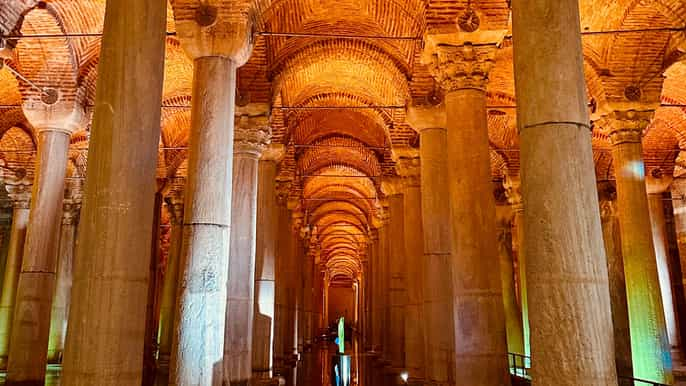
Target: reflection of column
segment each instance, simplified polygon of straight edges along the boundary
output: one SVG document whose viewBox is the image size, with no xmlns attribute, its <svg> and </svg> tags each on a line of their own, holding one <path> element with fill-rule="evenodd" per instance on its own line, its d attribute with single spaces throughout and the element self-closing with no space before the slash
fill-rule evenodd
<svg viewBox="0 0 686 386">
<path fill-rule="evenodd" d="M 94 117 L 90 137 L 87 176 L 78 232 L 70 312 L 61 383 L 65 385 L 86 386 L 136 385 L 142 382 L 143 347 L 149 275 L 155 188 L 154 182 L 160 134 L 160 103 L 163 85 L 166 14 L 166 0 L 107 2 Z"/>
<path fill-rule="evenodd" d="M 275 271 L 277 264 L 277 240 L 280 230 L 278 220 L 278 208 L 276 186 L 277 166 L 284 154 L 283 145 L 277 146 L 272 145 L 263 154 L 259 163 L 258 184 L 257 227 L 256 243 L 254 321 L 252 349 L 253 347 L 252 366 L 253 377 L 257 379 L 270 379 L 272 375 L 273 356 L 277 355 L 274 347 L 275 337 Z"/>
<path fill-rule="evenodd" d="M 158 363 L 161 368 L 168 368 L 172 350 L 174 327 L 174 322 L 176 314 L 176 301 L 178 290 L 178 275 L 181 253 L 183 234 L 183 186 L 178 186 L 171 190 L 165 199 L 166 207 L 170 217 L 170 244 L 166 269 L 163 280 L 162 299 L 160 308 L 159 329 L 159 350 Z"/>
<path fill-rule="evenodd" d="M 642 134 L 652 118 L 652 112 L 617 111 L 610 114 L 603 123 L 610 134 L 616 179 L 618 212 L 621 235 L 621 246 L 624 265 L 629 314 L 634 374 L 638 378 L 655 380 L 665 383 L 672 383 L 672 368 L 670 351 L 661 296 L 650 217 L 645 181 L 641 142 Z"/>
<path fill-rule="evenodd" d="M 11 332 L 13 312 L 14 308 L 17 285 L 20 271 L 26 232 L 29 218 L 29 205 L 31 197 L 31 184 L 27 180 L 14 183 L 7 183 L 6 187 L 13 205 L 12 221 L 9 246 L 2 289 L 0 296 L 0 367 L 6 368 L 9 351 L 9 341 Z"/>
<path fill-rule="evenodd" d="M 524 235 L 523 252 L 526 257 L 531 347 L 534 364 L 531 370 L 532 377 L 538 385 L 558 385 L 562 379 L 565 385 L 604 386 L 617 384 L 613 347 L 612 324 L 606 264 L 602 238 L 586 94 L 580 33 L 578 0 L 512 0 L 512 9 L 517 116 L 520 135 Z"/>
<path fill-rule="evenodd" d="M 447 119 L 447 164 L 451 212 L 452 233 L 453 267 L 454 312 L 456 361 L 456 370 L 465 384 L 501 384 L 508 376 L 506 331 L 499 269 L 492 269 L 499 266 L 496 237 L 495 214 L 495 200 L 493 194 L 486 109 L 486 87 L 496 48 L 495 42 L 501 40 L 506 31 L 490 31 L 482 36 L 442 35 L 428 37 L 426 54 L 430 55 L 430 66 L 432 73 L 446 93 L 445 100 Z M 460 42 L 463 38 L 474 39 L 478 41 Z M 486 325 L 490 328 L 476 328 Z"/>
<path fill-rule="evenodd" d="M 73 111 L 67 117 L 54 119 L 51 112 L 25 112 L 31 122 L 38 130 L 38 139 L 35 176 L 31 211 L 28 224 L 21 271 L 17 287 L 16 300 L 10 344 L 7 379 L 8 383 L 21 382 L 44 382 L 50 329 L 50 320 L 56 279 L 60 229 L 68 153 L 71 135 L 77 128 L 81 107 L 72 107 Z"/>
<path fill-rule="evenodd" d="M 607 261 L 611 305 L 615 346 L 615 361 L 618 375 L 627 376 L 633 376 L 630 332 L 624 266 L 621 248 L 621 240 L 617 210 L 615 188 L 608 184 L 602 184 L 598 186 L 600 202 L 602 230 Z M 620 385 L 625 386 L 633 385 L 632 382 L 620 379 Z"/>
<path fill-rule="evenodd" d="M 451 260 L 451 226 L 449 214 L 449 192 L 447 170 L 447 156 L 446 115 L 444 106 L 416 108 L 409 109 L 407 119 L 411 126 L 420 133 L 421 179 L 421 193 L 424 252 L 423 271 L 423 313 L 422 318 L 424 322 L 427 382 L 442 384 L 454 382 L 453 375 L 455 370 L 454 357 L 454 338 L 452 269 Z"/>
<path fill-rule="evenodd" d="M 240 116 L 239 122 L 235 127 L 231 221 L 230 252 L 228 275 L 224 353 L 224 381 L 229 384 L 237 384 L 248 383 L 252 375 L 252 344 L 253 322 L 256 233 L 259 158 L 270 140 L 271 130 L 268 125 L 269 118 L 265 111 L 269 107 L 248 105 L 245 110 L 250 112 Z"/>
<path fill-rule="evenodd" d="M 515 276 L 513 261 L 501 261 L 503 288 L 509 352 L 517 353 L 530 356 L 530 333 L 526 273 L 526 257 L 523 252 L 524 229 L 523 218 L 524 210 L 521 196 L 519 176 L 513 177 L 508 175 L 503 182 L 507 198 L 513 209 L 510 249 L 513 253 L 512 258 L 517 257 L 517 271 Z M 517 309 L 514 276 L 518 277 L 520 308 Z"/>
<path fill-rule="evenodd" d="M 48 362 L 53 363 L 61 363 L 66 335 L 72 283 L 73 279 L 73 258 L 76 233 L 80 210 L 82 189 L 80 180 L 72 180 L 67 189 L 64 201 L 60 234 L 58 264 L 54 298 L 52 307 L 49 342 L 48 347 Z"/>
<path fill-rule="evenodd" d="M 667 191 L 672 181 L 672 177 L 663 175 L 661 169 L 654 169 L 646 178 L 647 186 L 648 200 L 657 265 L 658 275 L 667 330 L 670 347 L 675 349 L 679 344 L 679 337 L 677 327 L 673 294 L 671 284 L 669 266 L 669 250 L 666 225 L 665 219 L 663 194 Z"/>
<path fill-rule="evenodd" d="M 404 342 L 405 358 L 405 369 L 409 375 L 409 384 L 419 385 L 424 383 L 425 371 L 425 345 L 423 323 L 423 316 L 424 254 L 422 216 L 422 199 L 420 183 L 420 161 L 418 152 L 412 152 L 408 154 L 401 154 L 396 163 L 399 176 L 403 176 L 403 208 L 405 259 L 406 306 L 404 318 L 405 322 Z"/>
</svg>

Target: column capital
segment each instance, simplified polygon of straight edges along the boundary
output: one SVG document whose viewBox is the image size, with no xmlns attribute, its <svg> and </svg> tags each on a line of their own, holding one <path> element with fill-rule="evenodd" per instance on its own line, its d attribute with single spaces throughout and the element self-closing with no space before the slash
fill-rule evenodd
<svg viewBox="0 0 686 386">
<path fill-rule="evenodd" d="M 654 115 L 654 110 L 615 110 L 604 115 L 597 122 L 608 135 L 612 146 L 626 143 L 640 143 L 645 130 L 650 123 Z"/>
<path fill-rule="evenodd" d="M 260 161 L 268 161 L 277 163 L 277 164 L 281 162 L 285 156 L 285 145 L 276 143 L 271 143 L 266 147 L 261 156 Z"/>
<path fill-rule="evenodd" d="M 460 32 L 452 34 L 441 34 L 427 35 L 425 39 L 425 49 L 422 56 L 422 62 L 428 65 L 431 73 L 443 89 L 448 93 L 462 89 L 470 89 L 485 90 L 488 82 L 488 75 L 493 66 L 496 49 L 506 35 L 507 31 L 503 30 L 495 31 L 482 31 L 471 33 Z"/>
<path fill-rule="evenodd" d="M 408 149 L 395 149 L 393 152 L 393 158 L 396 163 L 396 171 L 401 178 L 400 181 L 402 188 L 420 187 L 420 177 L 421 163 L 418 150 L 416 149 L 406 148 Z"/>
<path fill-rule="evenodd" d="M 262 113 L 258 115 L 254 115 L 250 112 L 238 112 L 236 115 L 236 120 L 234 132 L 234 154 L 249 154 L 259 158 L 271 141 L 271 128 L 269 122 L 269 115 Z"/>
<path fill-rule="evenodd" d="M 177 36 L 188 55 L 193 59 L 204 57 L 216 56 L 229 58 L 239 67 L 246 63 L 250 57 L 254 46 L 254 11 L 248 2 L 227 2 L 222 0 L 188 1 L 172 0 L 171 4 L 173 9 L 176 25 Z"/>
<path fill-rule="evenodd" d="M 28 122 L 34 127 L 37 132 L 52 131 L 61 132 L 70 136 L 74 133 L 87 126 L 87 122 L 88 118 L 82 105 L 76 101 L 70 100 L 69 95 L 73 95 L 74 91 L 54 89 L 46 89 L 46 94 L 37 93 L 31 94 L 26 98 L 22 106 L 23 112 Z"/>
<path fill-rule="evenodd" d="M 62 225 L 74 225 L 78 223 L 81 207 L 81 203 L 69 202 L 63 202 Z"/>
<path fill-rule="evenodd" d="M 618 211 L 617 209 L 617 205 L 615 200 L 603 200 L 599 202 L 601 219 L 605 221 L 617 216 Z"/>
<path fill-rule="evenodd" d="M 414 130 L 421 134 L 424 130 L 439 129 L 447 130 L 447 114 L 445 104 L 442 103 L 438 105 L 417 105 L 408 107 L 405 120 Z"/>
<path fill-rule="evenodd" d="M 645 178 L 647 193 L 650 194 L 661 194 L 668 191 L 674 179 L 673 176 L 664 173 L 664 171 L 658 167 L 654 168 L 647 173 Z"/>
<path fill-rule="evenodd" d="M 519 176 L 512 176 L 508 174 L 505 174 L 502 184 L 505 191 L 505 195 L 509 204 L 512 205 L 515 211 L 520 211 L 523 209 L 523 205 L 521 189 L 521 180 Z"/>
<path fill-rule="evenodd" d="M 5 182 L 5 187 L 9 197 L 12 201 L 13 207 L 16 209 L 29 209 L 32 193 L 32 184 L 28 179 L 24 178 L 17 181 Z"/>
</svg>

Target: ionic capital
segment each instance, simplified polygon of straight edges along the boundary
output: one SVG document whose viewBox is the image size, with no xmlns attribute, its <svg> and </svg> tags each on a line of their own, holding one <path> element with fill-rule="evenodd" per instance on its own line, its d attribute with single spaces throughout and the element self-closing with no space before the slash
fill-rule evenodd
<svg viewBox="0 0 686 386">
<path fill-rule="evenodd" d="M 30 205 L 31 198 L 32 192 L 32 183 L 25 178 L 17 181 L 5 181 L 5 187 L 8 193 L 9 198 L 12 200 L 13 207 L 17 209 L 29 209 Z"/>
<path fill-rule="evenodd" d="M 428 35 L 425 40 L 426 44 L 422 59 L 422 62 L 428 65 L 431 73 L 443 89 L 448 93 L 462 89 L 470 89 L 485 90 L 487 85 L 489 73 L 493 66 L 497 46 L 501 43 L 507 31 L 480 31 L 482 32 Z"/>
<path fill-rule="evenodd" d="M 615 110 L 602 117 L 598 122 L 604 131 L 608 134 L 611 144 L 614 146 L 626 143 L 641 143 L 644 132 L 650 123 L 654 115 L 654 110 L 636 111 L 638 110 Z"/>
<path fill-rule="evenodd" d="M 260 105 L 253 104 L 239 109 L 237 109 L 234 136 L 234 154 L 249 154 L 259 158 L 271 141 L 271 131 L 269 113 L 269 106 L 260 104 Z"/>
<path fill-rule="evenodd" d="M 254 11 L 249 2 L 214 0 L 190 0 L 172 0 L 171 4 L 173 8 L 176 24 L 177 36 L 188 55 L 193 59 L 204 57 L 216 56 L 229 58 L 240 67 L 248 61 L 252 52 L 254 44 Z"/>
<path fill-rule="evenodd" d="M 446 104 L 442 103 L 436 106 L 428 105 L 420 105 L 408 107 L 405 120 L 414 130 L 420 133 L 425 130 L 436 129 L 446 129 L 447 125 L 447 115 L 445 105 Z"/>
</svg>

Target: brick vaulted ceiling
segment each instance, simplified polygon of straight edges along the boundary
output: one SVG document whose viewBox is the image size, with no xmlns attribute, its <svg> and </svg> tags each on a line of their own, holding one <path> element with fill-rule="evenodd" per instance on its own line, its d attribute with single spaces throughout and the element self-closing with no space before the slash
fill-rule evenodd
<svg viewBox="0 0 686 386">
<path fill-rule="evenodd" d="M 304 218 L 317 255 L 334 276 L 350 278 L 359 274 L 370 231 L 384 216 L 382 178 L 398 176 L 397 157 L 409 154 L 418 143 L 415 132 L 405 121 L 405 105 L 428 102 L 439 92 L 427 68 L 420 61 L 424 34 L 457 32 L 456 18 L 470 7 L 480 16 L 482 30 L 511 30 L 509 0 L 207 0 L 216 6 L 231 7 L 227 12 L 247 13 L 255 25 L 255 46 L 251 59 L 239 71 L 239 102 L 272 104 L 273 143 L 285 144 L 287 151 L 279 169 L 280 188 Z M 686 45 L 686 0 L 580 0 L 586 75 L 592 117 L 627 101 L 627 88 L 640 90 L 638 103 L 659 106 L 644 141 L 645 167 L 679 175 L 686 171 L 686 157 L 680 154 L 686 145 L 686 63 L 681 61 Z M 3 37 L 5 64 L 41 87 L 59 89 L 62 96 L 84 107 L 89 118 L 94 103 L 100 40 L 106 0 L 0 0 L 0 33 Z M 192 65 L 175 36 L 175 19 L 185 19 L 199 5 L 199 0 L 172 0 L 169 7 L 167 48 L 158 175 L 161 181 L 185 177 L 190 118 Z M 498 51 L 488 87 L 488 117 L 493 179 L 518 173 L 519 163 L 514 91 L 512 40 L 508 35 Z M 0 70 L 0 166 L 33 172 L 35 134 L 20 105 L 38 97 L 36 90 L 6 69 Z M 82 179 L 86 172 L 89 120 L 72 139 L 70 177 Z M 596 126 L 593 137 L 597 176 L 600 181 L 614 178 L 607 136 Z"/>
</svg>

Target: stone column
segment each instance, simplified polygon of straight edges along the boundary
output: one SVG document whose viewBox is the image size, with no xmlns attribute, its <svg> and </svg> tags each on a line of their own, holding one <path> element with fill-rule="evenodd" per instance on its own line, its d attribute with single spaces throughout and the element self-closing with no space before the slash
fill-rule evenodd
<svg viewBox="0 0 686 386">
<path fill-rule="evenodd" d="M 68 153 L 71 135 L 78 127 L 83 113 L 82 109 L 71 101 L 59 100 L 51 105 L 38 101 L 26 101 L 23 112 L 37 131 L 37 152 L 31 209 L 24 248 L 24 254 L 18 283 L 9 352 L 7 384 L 42 384 L 45 377 L 52 305 L 56 279 L 58 248 Z"/>
<path fill-rule="evenodd" d="M 224 351 L 224 374 L 225 382 L 230 385 L 247 385 L 252 376 L 252 351 L 254 296 L 255 258 L 257 223 L 258 175 L 259 160 L 263 151 L 270 141 L 271 133 L 269 122 L 268 105 L 247 105 L 238 115 L 235 130 L 233 160 L 233 192 L 231 218 L 230 256 L 229 260 Z"/>
<path fill-rule="evenodd" d="M 405 369 L 409 375 L 408 385 L 423 385 L 425 381 L 426 353 L 425 349 L 424 328 L 424 252 L 422 218 L 422 199 L 420 183 L 420 160 L 418 151 L 410 151 L 397 149 L 395 153 L 400 156 L 396 161 L 396 168 L 399 174 L 403 179 L 403 210 L 405 253 L 405 281 L 407 294 L 405 316 Z"/>
<path fill-rule="evenodd" d="M 263 154 L 259 163 L 258 180 L 257 228 L 256 241 L 254 318 L 253 324 L 252 361 L 252 372 L 256 382 L 267 383 L 271 380 L 273 372 L 273 358 L 276 354 L 275 347 L 275 272 L 277 265 L 277 240 L 280 232 L 276 185 L 277 167 L 284 154 L 284 145 L 271 145 Z"/>
<path fill-rule="evenodd" d="M 450 208 L 447 169 L 447 137 L 446 133 L 447 121 L 445 105 L 415 107 L 408 110 L 407 122 L 420 133 L 421 195 L 424 251 L 423 268 L 424 301 L 422 318 L 424 322 L 426 362 L 426 383 L 442 385 L 454 383 L 455 363 L 453 303 Z"/>
<path fill-rule="evenodd" d="M 581 45 L 578 0 L 512 0 L 515 76 L 518 124 L 520 133 L 522 196 L 524 207 L 524 235 L 523 252 L 527 259 L 526 267 L 531 335 L 532 371 L 533 385 L 578 385 L 599 386 L 617 385 L 614 357 L 612 327 L 606 261 L 604 252 L 595 179 Z"/>
<path fill-rule="evenodd" d="M 669 342 L 671 348 L 676 348 L 679 344 L 679 334 L 678 330 L 675 310 L 674 297 L 671 284 L 669 265 L 669 250 L 665 217 L 664 193 L 667 192 L 672 181 L 672 177 L 664 175 L 659 168 L 651 171 L 646 178 L 649 208 L 656 258 L 657 268 L 663 307 Z"/>
<path fill-rule="evenodd" d="M 632 356 L 626 285 L 624 271 L 624 265 L 621 248 L 621 240 L 616 200 L 616 189 L 607 182 L 598 186 L 600 204 L 602 231 L 607 261 L 611 306 L 615 346 L 615 362 L 618 376 L 633 376 Z M 619 378 L 620 386 L 633 386 L 633 382 Z"/>
<path fill-rule="evenodd" d="M 510 352 L 522 354 L 530 357 L 530 336 L 529 313 L 526 273 L 526 258 L 523 247 L 524 237 L 524 210 L 521 193 L 521 178 L 507 175 L 503 182 L 507 199 L 513 210 L 511 225 L 511 243 L 510 247 L 517 259 L 517 272 L 519 295 L 519 309 L 512 309 L 512 299 L 516 293 L 510 293 L 515 287 L 510 287 L 509 278 L 515 279 L 513 262 L 501 262 L 501 270 L 504 266 L 503 277 L 509 281 L 503 283 L 506 319 L 508 328 L 508 344 Z M 512 320 L 518 316 L 518 321 Z"/>
<path fill-rule="evenodd" d="M 2 290 L 0 294 L 0 368 L 6 368 L 9 351 L 9 344 L 11 332 L 17 286 L 21 269 L 25 238 L 29 219 L 29 206 L 31 198 L 31 183 L 26 180 L 11 182 L 6 182 L 6 188 L 13 205 L 12 221 L 9 246 Z"/>
<path fill-rule="evenodd" d="M 200 384 L 205 385 L 221 385 L 224 378 L 226 319 L 232 197 L 232 183 L 236 80 L 237 68 L 247 62 L 252 50 L 251 26 L 247 13 L 238 6 L 214 6 L 219 2 L 211 1 L 191 6 L 190 12 L 186 3 L 171 3 L 175 7 L 177 32 L 182 45 L 194 62 L 194 72 L 188 176 L 184 207 L 184 238 L 179 276 L 180 287 L 170 371 L 170 385 Z M 250 302 L 248 314 L 253 309 Z"/>
<path fill-rule="evenodd" d="M 287 311 L 286 307 L 287 297 L 287 289 L 286 264 L 289 259 L 289 247 L 291 235 L 290 228 L 290 215 L 287 205 L 287 193 L 283 186 L 277 184 L 278 222 L 278 230 L 276 244 L 275 290 L 275 315 L 274 338 L 274 371 L 276 376 L 286 376 L 286 343 Z"/>
<path fill-rule="evenodd" d="M 166 268 L 164 275 L 162 287 L 162 298 L 160 307 L 159 330 L 159 344 L 158 367 L 168 372 L 172 349 L 174 330 L 174 322 L 176 314 L 176 303 L 178 290 L 179 276 L 179 268 L 183 238 L 184 195 L 183 192 L 185 181 L 171 188 L 164 199 L 167 210 L 170 216 L 170 242 Z"/>
<path fill-rule="evenodd" d="M 495 42 L 501 41 L 505 31 L 489 31 L 477 36 L 428 35 L 426 52 L 432 73 L 446 93 L 445 100 L 447 119 L 447 161 L 452 227 L 452 250 L 456 252 L 453 261 L 453 274 L 456 368 L 464 384 L 473 385 L 509 384 L 506 334 L 500 276 L 499 265 L 496 237 L 495 210 L 491 170 L 486 109 L 486 87 L 496 48 Z M 486 325 L 490 328 L 474 328 Z"/>
<path fill-rule="evenodd" d="M 160 103 L 163 85 L 166 14 L 166 0 L 124 0 L 107 3 L 98 80 L 98 92 L 90 138 L 88 168 L 76 248 L 72 294 L 61 384 L 70 386 L 140 384 L 142 380 L 144 338 L 152 235 L 150 229 L 153 219 L 156 169 L 160 132 Z"/>
<path fill-rule="evenodd" d="M 645 174 L 641 143 L 643 131 L 649 123 L 653 112 L 615 111 L 607 116 L 602 122 L 603 127 L 609 131 L 617 186 L 617 203 L 626 286 L 630 325 L 634 375 L 639 378 L 655 380 L 664 383 L 671 383 L 673 379 L 670 349 L 662 303 L 656 260 L 645 180 Z"/>
<path fill-rule="evenodd" d="M 82 181 L 78 179 L 68 180 L 68 186 L 65 192 L 60 232 L 58 264 L 54 298 L 52 307 L 48 351 L 48 363 L 62 363 L 71 297 L 71 292 L 73 277 L 73 257 L 82 196 Z"/>
</svg>

